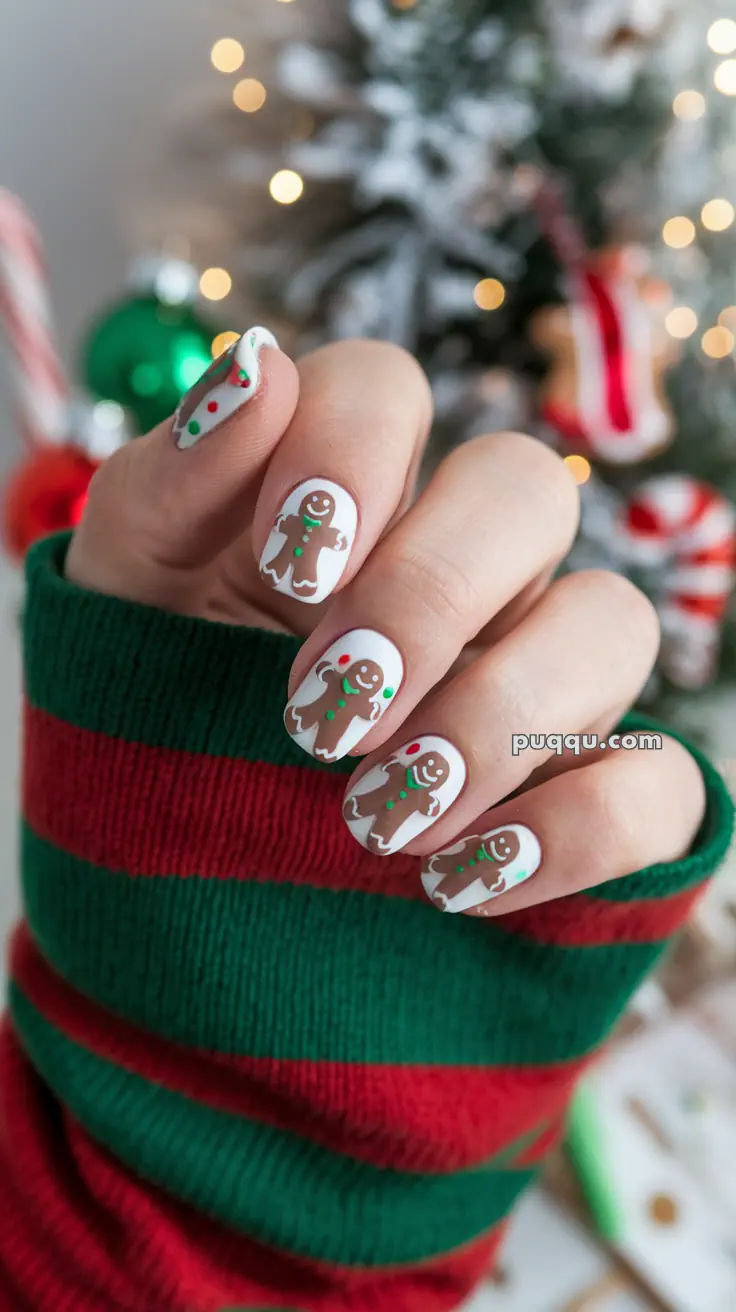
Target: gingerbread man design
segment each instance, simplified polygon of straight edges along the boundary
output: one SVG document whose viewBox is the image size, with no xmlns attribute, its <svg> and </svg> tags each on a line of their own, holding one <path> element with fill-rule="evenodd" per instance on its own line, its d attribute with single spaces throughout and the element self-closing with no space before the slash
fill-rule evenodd
<svg viewBox="0 0 736 1312">
<path fill-rule="evenodd" d="M 496 896 L 506 890 L 506 879 L 500 872 L 514 862 L 520 854 L 521 846 L 518 834 L 513 830 L 500 830 L 482 841 L 474 836 L 469 837 L 462 846 L 450 854 L 446 853 L 433 857 L 430 863 L 430 873 L 444 876 L 433 892 L 433 899 L 444 906 L 462 893 L 475 881 L 481 880 L 486 890 Z"/>
<path fill-rule="evenodd" d="M 375 854 L 384 855 L 392 850 L 393 841 L 400 828 L 414 816 L 433 818 L 439 814 L 442 805 L 436 791 L 450 778 L 450 765 L 446 758 L 438 751 L 427 751 L 408 766 L 395 759 L 383 766 L 383 772 L 387 777 L 374 789 L 360 795 L 351 794 L 345 801 L 344 816 L 348 822 L 367 819 L 372 821 L 370 831 L 365 841 L 366 848 Z"/>
<path fill-rule="evenodd" d="M 353 662 L 342 671 L 333 667 L 329 661 L 319 662 L 314 673 L 325 689 L 314 701 L 303 706 L 289 706 L 285 714 L 285 724 L 288 732 L 293 735 L 317 729 L 313 753 L 327 761 L 338 759 L 340 742 L 356 717 L 373 723 L 378 719 L 384 706 L 378 699 L 381 695 L 385 679 L 384 672 L 377 662 L 367 659 Z M 385 690 L 392 695 L 394 690 Z"/>
<path fill-rule="evenodd" d="M 297 514 L 281 516 L 276 522 L 275 531 L 284 535 L 285 540 L 277 555 L 261 568 L 265 583 L 275 588 L 284 580 L 290 567 L 292 572 L 290 587 L 297 596 L 308 599 L 317 593 L 319 585 L 318 569 L 320 553 L 325 550 L 344 552 L 349 545 L 346 535 L 331 526 L 336 510 L 335 497 L 324 489 L 317 489 L 303 498 Z"/>
</svg>

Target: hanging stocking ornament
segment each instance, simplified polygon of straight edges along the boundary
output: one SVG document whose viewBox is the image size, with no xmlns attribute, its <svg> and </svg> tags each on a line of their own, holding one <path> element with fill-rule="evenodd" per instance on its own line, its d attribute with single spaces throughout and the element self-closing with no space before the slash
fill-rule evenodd
<svg viewBox="0 0 736 1312">
<path fill-rule="evenodd" d="M 668 446 L 674 435 L 674 417 L 666 398 L 663 375 L 679 356 L 676 345 L 666 332 L 664 320 L 672 295 L 667 284 L 647 274 L 647 253 L 636 247 L 613 248 L 594 254 L 589 253 L 556 188 L 545 179 L 535 194 L 542 227 L 566 274 L 568 303 L 539 310 L 531 322 L 532 338 L 552 359 L 541 393 L 541 417 L 571 449 L 612 465 L 634 464 L 649 458 Z"/>
<path fill-rule="evenodd" d="M 12 194 L 0 189 L 0 309 L 14 361 L 18 425 L 27 449 L 26 457 L 10 478 L 5 488 L 2 509 L 2 535 L 10 555 L 20 560 L 33 542 L 51 532 L 75 526 L 81 514 L 88 485 L 98 464 L 69 439 L 70 421 L 67 381 L 60 361 L 52 320 L 44 256 L 37 229 L 22 203 Z"/>
<path fill-rule="evenodd" d="M 631 564 L 662 571 L 657 605 L 662 631 L 660 666 L 671 682 L 682 688 L 699 689 L 713 676 L 717 660 L 722 622 L 736 581 L 736 508 L 716 490 L 685 475 L 669 474 L 650 479 L 636 489 L 623 511 L 620 522 L 620 540 Z"/>
</svg>

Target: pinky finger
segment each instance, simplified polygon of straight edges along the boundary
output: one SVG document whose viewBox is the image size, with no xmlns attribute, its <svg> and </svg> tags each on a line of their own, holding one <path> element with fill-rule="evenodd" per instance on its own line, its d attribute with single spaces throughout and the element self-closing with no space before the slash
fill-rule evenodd
<svg viewBox="0 0 736 1312">
<path fill-rule="evenodd" d="M 702 823 L 705 807 L 705 787 L 699 767 L 688 751 L 677 741 L 662 735 L 659 750 L 642 746 L 597 759 L 593 764 L 557 776 L 480 817 L 472 832 L 442 852 L 425 859 L 422 880 L 427 895 L 441 911 L 487 917 L 505 914 L 582 891 L 650 866 L 675 861 L 686 856 Z"/>
</svg>

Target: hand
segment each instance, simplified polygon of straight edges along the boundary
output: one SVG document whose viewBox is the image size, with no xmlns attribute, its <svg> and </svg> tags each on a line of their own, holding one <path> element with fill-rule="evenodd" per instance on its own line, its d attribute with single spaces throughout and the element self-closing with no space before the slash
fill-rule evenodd
<svg viewBox="0 0 736 1312">
<path fill-rule="evenodd" d="M 295 741 L 321 760 L 369 752 L 350 784 L 345 814 L 355 837 L 373 852 L 387 855 L 402 848 L 422 858 L 424 888 L 439 908 L 491 916 L 556 898 L 686 854 L 703 819 L 704 788 L 696 763 L 678 742 L 665 737 L 654 750 L 632 736 L 616 748 L 604 741 L 644 686 L 656 657 L 659 630 L 652 606 L 629 582 L 610 572 L 585 572 L 549 581 L 577 531 L 577 489 L 561 459 L 534 439 L 509 433 L 483 437 L 454 451 L 415 501 L 415 480 L 432 417 L 429 385 L 413 359 L 393 346 L 352 341 L 322 349 L 293 365 L 266 334 L 250 331 L 183 404 L 176 419 L 120 450 L 94 477 L 84 518 L 68 552 L 67 575 L 82 587 L 209 619 L 267 627 L 308 636 L 293 666 L 289 692 Z M 556 754 L 560 735 L 598 735 L 598 749 Z M 339 674 L 335 704 L 325 708 L 324 664 Z"/>
</svg>

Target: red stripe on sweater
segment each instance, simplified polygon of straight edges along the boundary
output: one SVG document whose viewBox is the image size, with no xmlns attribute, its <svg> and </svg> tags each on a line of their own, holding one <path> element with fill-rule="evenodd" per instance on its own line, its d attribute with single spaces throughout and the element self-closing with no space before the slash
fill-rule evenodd
<svg viewBox="0 0 736 1312">
<path fill-rule="evenodd" d="M 416 859 L 404 856 L 374 857 L 356 843 L 339 817 L 346 779 L 320 772 L 199 755 L 131 743 L 72 726 L 43 711 L 25 705 L 26 755 L 23 807 L 26 820 L 37 835 L 78 859 L 131 875 L 237 879 L 347 890 L 425 901 Z M 659 941 L 678 928 L 701 890 L 695 889 L 667 898 L 615 903 L 581 894 L 495 919 L 498 926 L 544 943 L 574 946 Z M 298 859 L 283 853 L 283 834 L 292 830 L 305 835 Z M 100 796 L 116 796 L 116 807 L 100 807 Z M 322 827 L 312 823 L 317 805 L 326 817 Z M 274 853 L 264 864 L 263 853 Z"/>
<path fill-rule="evenodd" d="M 665 898 L 618 902 L 595 898 L 583 892 L 494 918 L 494 925 L 507 932 L 530 938 L 537 942 L 564 947 L 595 947 L 619 943 L 623 944 L 660 942 L 679 930 L 706 889 L 708 880 Z"/>
<path fill-rule="evenodd" d="M 132 875 L 255 880 L 347 890 L 353 889 L 425 901 L 416 859 L 400 855 L 384 858 L 369 854 L 352 838 L 340 815 L 347 778 L 306 769 L 214 757 L 132 743 L 73 726 L 25 704 L 25 767 L 23 805 L 25 819 L 38 836 L 81 860 Z M 299 852 L 284 852 L 285 834 L 302 834 Z M 323 826 L 313 823 L 317 806 L 326 818 Z M 100 797 L 115 797 L 115 806 L 100 806 Z M 259 869 L 253 869 L 253 853 L 259 856 Z"/>
<path fill-rule="evenodd" d="M 397 1170 L 443 1174 L 486 1162 L 541 1121 L 556 1115 L 567 1102 L 573 1086 L 587 1063 L 583 1060 L 526 1069 L 516 1067 L 468 1068 L 364 1065 L 235 1057 L 198 1051 L 157 1038 L 102 1010 L 59 977 L 40 954 L 25 924 L 21 924 L 11 939 L 10 973 L 26 997 L 48 1021 L 75 1042 L 111 1062 L 210 1107 L 291 1131 L 331 1150 Z"/>
<path fill-rule="evenodd" d="M 137 1180 L 60 1108 L 32 1069 L 6 1019 L 0 1034 L 0 1172 L 4 1204 L 0 1211 L 0 1312 L 182 1312 L 219 1312 L 225 1306 L 260 1308 L 298 1307 L 305 1312 L 374 1312 L 381 1307 L 397 1312 L 452 1312 L 489 1270 L 505 1231 L 502 1225 L 455 1253 L 406 1270 L 367 1271 L 303 1260 L 269 1250 Z"/>
</svg>

